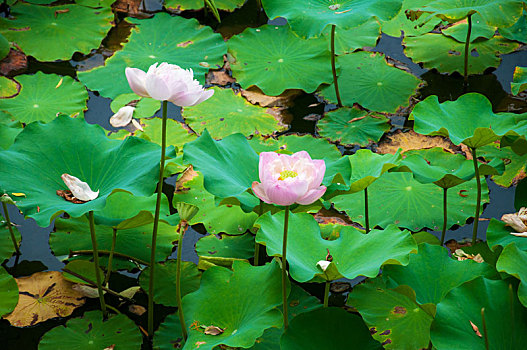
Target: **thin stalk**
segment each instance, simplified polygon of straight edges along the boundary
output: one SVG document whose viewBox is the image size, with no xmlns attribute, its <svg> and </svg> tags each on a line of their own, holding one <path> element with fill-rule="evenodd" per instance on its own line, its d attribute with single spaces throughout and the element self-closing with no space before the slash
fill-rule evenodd
<svg viewBox="0 0 527 350">
<path fill-rule="evenodd" d="M 282 254 L 282 289 L 283 309 L 284 331 L 288 326 L 288 314 L 287 293 L 287 288 L 286 290 L 287 282 L 287 261 L 286 257 L 287 243 L 288 225 L 289 215 L 289 206 L 286 206 L 285 210 L 284 223 L 283 243 Z"/>
<path fill-rule="evenodd" d="M 476 150 L 475 148 L 471 148 L 471 152 L 472 154 L 475 173 L 477 184 L 477 197 L 476 210 L 473 229 L 472 244 L 472 246 L 476 244 L 478 228 L 480 212 L 481 200 L 481 191 L 482 193 L 481 185 L 479 169 L 477 161 Z"/>
<path fill-rule="evenodd" d="M 186 231 L 188 226 L 188 221 L 182 220 L 179 226 L 179 238 L 177 250 L 176 275 L 176 298 L 178 310 L 179 319 L 184 340 L 188 339 L 187 338 L 187 333 L 182 306 L 181 295 L 181 259 L 182 251 L 183 243 L 182 245 L 184 235 Z"/>
<path fill-rule="evenodd" d="M 258 12 L 261 12 L 262 6 L 262 1 L 260 0 L 256 0 L 256 4 Z"/>
<path fill-rule="evenodd" d="M 63 272 L 65 272 L 74 276 L 80 279 L 94 287 L 97 287 L 97 283 L 93 281 L 92 280 L 66 268 L 62 268 Z M 117 297 L 125 300 L 132 303 L 134 302 L 134 300 L 130 298 L 124 296 L 104 286 L 101 286 L 102 290 Z M 107 308 L 110 305 L 106 305 Z"/>
<path fill-rule="evenodd" d="M 254 260 L 254 264 L 255 266 L 259 266 L 260 264 L 260 249 L 261 245 L 255 241 L 255 247 Z M 263 202 L 264 201 L 260 200 L 259 209 L 259 215 L 260 217 L 263 213 Z"/>
<path fill-rule="evenodd" d="M 15 235 L 13 231 L 12 225 L 8 211 L 7 205 L 6 203 L 2 201 L 2 203 L 4 214 L 10 235 L 15 249 L 16 255 L 20 255 L 21 254 L 19 248 Z"/>
<path fill-rule="evenodd" d="M 370 229 L 369 222 L 369 212 L 368 197 L 367 188 L 364 189 L 364 193 L 365 217 L 365 227 L 366 233 L 369 233 Z"/>
<path fill-rule="evenodd" d="M 470 39 L 472 27 L 472 14 L 468 15 L 468 28 L 467 35 L 465 43 L 464 62 L 464 86 L 466 87 L 468 84 L 468 61 L 469 53 Z"/>
<path fill-rule="evenodd" d="M 335 55 L 335 32 L 336 26 L 332 24 L 331 31 L 331 62 L 333 78 L 333 81 L 338 104 L 339 107 L 343 106 L 342 105 L 342 103 L 338 86 L 337 75 L 336 76 Z"/>
<path fill-rule="evenodd" d="M 328 307 L 329 303 L 329 299 L 330 283 L 329 281 L 326 281 L 325 284 L 324 302 L 324 307 Z"/>
<path fill-rule="evenodd" d="M 150 265 L 149 262 L 140 259 L 132 256 L 117 252 L 112 253 L 114 256 L 123 258 L 134 261 L 140 264 L 148 266 Z M 94 251 L 90 250 L 77 250 L 75 251 L 70 251 L 69 256 L 70 257 L 74 256 L 75 255 L 92 255 Z M 105 250 L 98 250 L 99 255 L 110 255 L 111 251 Z"/>
<path fill-rule="evenodd" d="M 446 231 L 447 225 L 447 192 L 448 188 L 443 188 L 443 225 L 441 237 L 440 245 L 443 246 L 445 238 Z"/>
<path fill-rule="evenodd" d="M 485 344 L 485 349 L 488 350 L 489 350 L 489 345 L 487 328 L 486 323 L 485 316 L 484 314 L 485 308 L 481 308 L 481 313 L 483 329 Z"/>
<path fill-rule="evenodd" d="M 117 229 L 113 227 L 112 238 L 112 242 L 111 249 L 109 255 L 108 261 L 107 270 L 105 278 L 103 285 L 107 285 L 107 284 L 109 280 L 112 269 L 112 265 L 115 248 L 116 243 L 116 239 Z"/>
<path fill-rule="evenodd" d="M 95 227 L 94 220 L 93 211 L 89 211 L 88 216 L 91 237 L 92 243 L 94 264 L 95 268 L 96 284 L 98 291 L 101 308 L 103 313 L 103 317 L 106 318 L 107 314 L 106 306 L 102 287 L 99 261 L 98 257 L 97 244 L 95 232 Z"/>
<path fill-rule="evenodd" d="M 148 302 L 148 336 L 152 339 L 154 332 L 154 303 L 153 299 L 154 293 L 155 259 L 155 255 L 157 238 L 157 234 L 159 221 L 161 201 L 162 196 L 163 176 L 165 159 L 166 143 L 167 106 L 167 101 L 162 101 L 162 133 L 161 152 L 159 178 L 157 189 L 157 196 L 153 228 L 151 248 L 150 264 L 150 268 Z"/>
</svg>

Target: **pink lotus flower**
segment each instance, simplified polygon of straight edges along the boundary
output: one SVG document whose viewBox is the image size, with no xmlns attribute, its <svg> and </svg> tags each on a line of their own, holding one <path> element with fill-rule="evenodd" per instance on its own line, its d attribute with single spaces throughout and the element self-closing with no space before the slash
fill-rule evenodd
<svg viewBox="0 0 527 350">
<path fill-rule="evenodd" d="M 215 91 L 211 90 L 204 90 L 197 80 L 193 79 L 193 73 L 192 69 L 185 70 L 176 65 L 174 65 L 163 62 L 158 67 L 158 63 L 151 65 L 146 73 L 140 69 L 127 67 L 125 70 L 126 77 L 131 88 L 137 95 L 144 97 L 150 97 L 157 100 L 164 101 L 169 101 L 179 106 L 192 106 L 202 102 L 211 97 Z"/>
<path fill-rule="evenodd" d="M 301 151 L 291 155 L 286 155 L 273 152 L 264 152 L 260 153 L 259 167 L 259 176 L 261 183 L 254 181 L 252 185 L 252 189 L 255 195 L 263 201 L 270 204 L 275 204 L 283 206 L 288 206 L 295 203 L 306 205 L 313 203 L 325 193 L 326 187 L 321 185 L 325 171 L 325 164 L 324 160 L 312 160 L 307 151 Z"/>
</svg>

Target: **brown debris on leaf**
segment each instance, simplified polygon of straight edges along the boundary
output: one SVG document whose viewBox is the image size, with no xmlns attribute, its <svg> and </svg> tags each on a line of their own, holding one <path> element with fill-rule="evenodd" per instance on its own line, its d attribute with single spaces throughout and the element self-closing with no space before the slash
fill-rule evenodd
<svg viewBox="0 0 527 350">
<path fill-rule="evenodd" d="M 478 328 L 473 322 L 469 320 L 470 323 L 472 328 L 478 337 L 482 338 L 482 334 L 480 332 Z"/>
<path fill-rule="evenodd" d="M 527 208 L 523 207 L 516 213 L 505 214 L 501 217 L 501 221 L 505 222 L 507 226 L 511 227 L 517 232 L 511 232 L 512 235 L 523 237 L 527 237 Z"/>
<path fill-rule="evenodd" d="M 347 215 L 340 213 L 335 210 L 328 210 L 322 207 L 314 216 L 315 220 L 320 224 L 335 224 L 340 225 L 349 226 L 353 224 Z"/>
<path fill-rule="evenodd" d="M 469 242 L 461 244 L 455 240 L 453 238 L 445 243 L 446 246 L 450 251 L 453 256 L 457 250 L 462 248 L 465 247 L 467 247 L 473 245 Z"/>
<path fill-rule="evenodd" d="M 477 255 L 469 254 L 468 254 L 461 249 L 456 249 L 454 253 L 453 252 L 453 257 L 457 258 L 458 261 L 471 260 L 472 260 L 478 263 L 483 263 L 484 261 L 483 257 L 478 253 Z"/>
<path fill-rule="evenodd" d="M 209 335 L 219 335 L 223 333 L 225 329 L 220 328 L 216 326 L 211 326 L 213 325 L 205 327 L 204 332 L 204 334 Z"/>
<path fill-rule="evenodd" d="M 26 71 L 27 67 L 27 57 L 22 51 L 11 49 L 7 57 L 6 57 L 0 61 L 0 74 L 4 76 L 11 77 L 15 75 L 20 74 Z"/>
<path fill-rule="evenodd" d="M 14 311 L 5 317 L 14 327 L 25 327 L 34 325 L 52 318 L 69 316 L 76 308 L 84 304 L 85 301 L 82 294 L 72 289 L 73 283 L 63 278 L 62 273 L 55 271 L 47 271 L 45 272 L 38 272 L 30 276 L 18 278 L 16 280 L 19 290 L 19 301 Z"/>
<path fill-rule="evenodd" d="M 193 166 L 189 164 L 189 167 L 182 172 L 179 176 L 176 182 L 175 188 L 175 192 L 179 192 L 184 191 L 189 189 L 185 188 L 185 183 L 191 180 L 195 177 L 199 175 L 197 172 L 193 170 Z"/>
<path fill-rule="evenodd" d="M 135 305 L 130 305 L 128 309 L 132 313 L 139 316 L 143 315 L 146 311 L 146 308 L 140 305 L 137 305 L 133 304 Z"/>
<path fill-rule="evenodd" d="M 117 0 L 111 6 L 114 12 L 124 14 L 127 16 L 136 18 L 141 19 L 149 18 L 154 15 L 149 13 L 144 12 L 145 8 L 141 8 L 142 0 Z"/>
<path fill-rule="evenodd" d="M 224 64 L 222 68 L 209 71 L 206 76 L 206 84 L 213 84 L 221 86 L 225 86 L 233 83 L 237 80 L 232 77 L 232 72 L 230 68 L 230 65 L 227 59 L 226 55 L 224 55 Z"/>
<path fill-rule="evenodd" d="M 71 202 L 75 204 L 82 204 L 87 202 L 80 200 L 73 196 L 72 192 L 69 190 L 57 190 L 56 193 L 59 196 L 63 198 L 67 201 Z"/>
<path fill-rule="evenodd" d="M 251 88 L 241 90 L 241 95 L 247 99 L 250 103 L 255 105 L 258 104 L 263 107 L 283 107 L 285 108 L 293 106 L 293 102 L 294 98 L 302 93 L 302 91 L 297 89 L 289 90 L 284 91 L 283 93 L 277 96 L 270 96 L 266 95 L 256 86 L 249 87 Z"/>
<path fill-rule="evenodd" d="M 383 154 L 392 153 L 390 154 L 395 154 L 398 149 L 402 147 L 402 153 L 411 150 L 426 149 L 436 147 L 440 147 L 451 153 L 457 153 L 458 147 L 453 144 L 447 139 L 440 136 L 429 136 L 418 134 L 411 130 L 405 132 L 398 130 L 393 134 L 384 138 L 379 144 L 377 148 L 377 152 Z"/>
</svg>

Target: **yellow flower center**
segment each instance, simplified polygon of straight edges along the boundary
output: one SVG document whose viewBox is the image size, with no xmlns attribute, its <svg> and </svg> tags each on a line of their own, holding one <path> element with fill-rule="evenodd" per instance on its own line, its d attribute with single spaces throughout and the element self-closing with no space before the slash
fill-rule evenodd
<svg viewBox="0 0 527 350">
<path fill-rule="evenodd" d="M 280 178 L 279 176 L 278 180 L 284 180 L 287 178 L 293 178 L 299 175 L 298 174 L 298 173 L 294 171 L 288 170 L 282 170 L 284 171 L 280 172 Z"/>
</svg>

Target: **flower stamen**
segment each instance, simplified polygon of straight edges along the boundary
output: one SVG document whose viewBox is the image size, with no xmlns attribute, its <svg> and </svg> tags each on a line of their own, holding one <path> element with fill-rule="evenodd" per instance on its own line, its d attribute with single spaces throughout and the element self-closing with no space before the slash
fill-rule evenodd
<svg viewBox="0 0 527 350">
<path fill-rule="evenodd" d="M 284 171 L 280 172 L 280 178 L 279 176 L 278 180 L 282 180 L 282 181 L 286 179 L 287 178 L 293 178 L 299 175 L 298 174 L 298 173 L 294 171 L 290 170 L 282 170 Z"/>
</svg>

